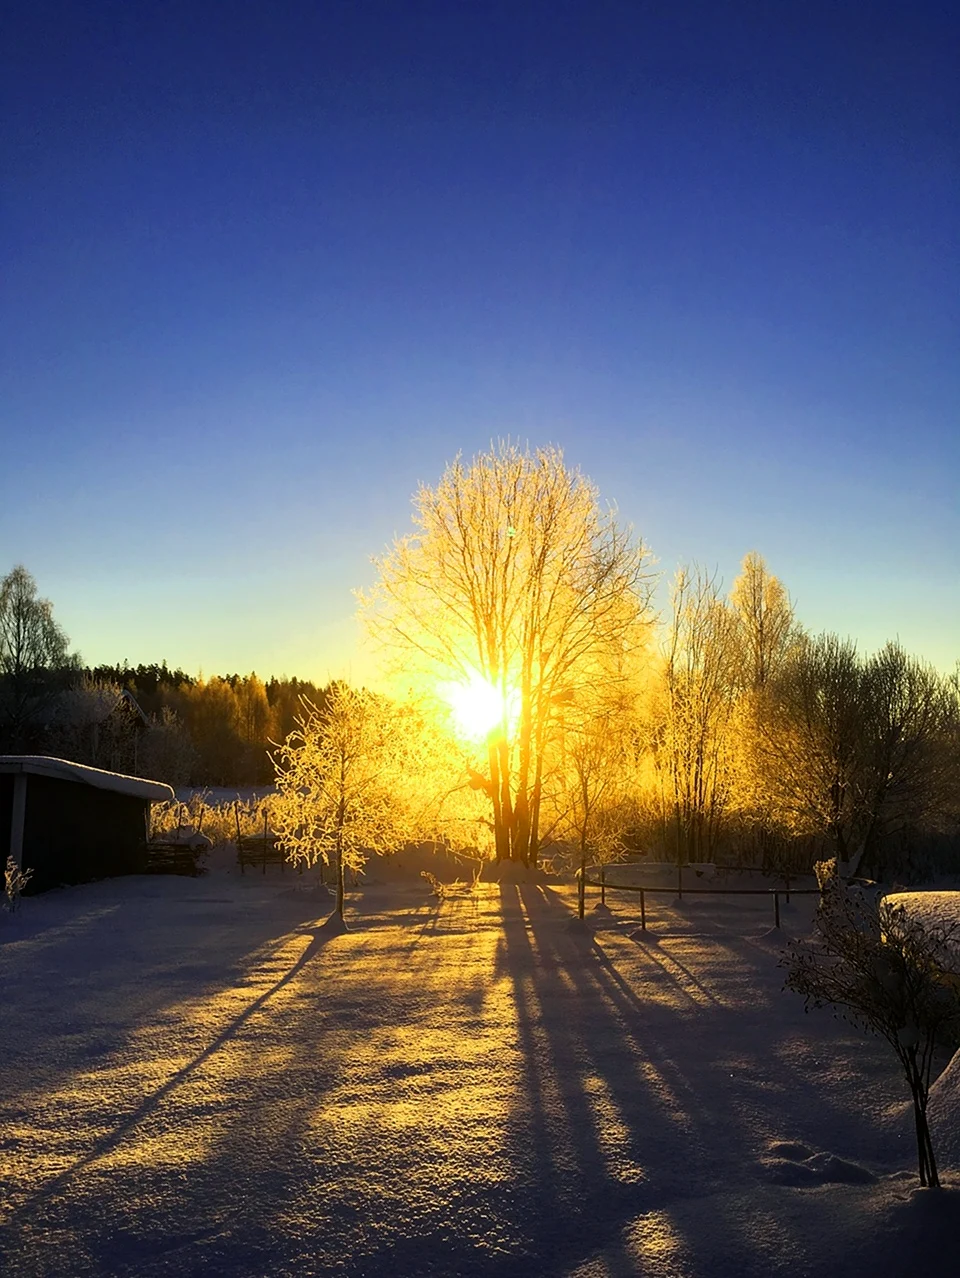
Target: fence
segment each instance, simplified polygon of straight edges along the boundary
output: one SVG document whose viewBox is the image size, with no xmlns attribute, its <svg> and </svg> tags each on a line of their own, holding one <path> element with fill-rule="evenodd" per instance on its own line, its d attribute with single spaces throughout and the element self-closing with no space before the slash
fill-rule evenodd
<svg viewBox="0 0 960 1278">
<path fill-rule="evenodd" d="M 773 897 L 775 928 L 780 929 L 780 897 L 784 897 L 786 903 L 790 903 L 791 895 L 820 895 L 820 888 L 791 888 L 788 876 L 782 888 L 684 888 L 682 880 L 682 866 L 678 866 L 678 882 L 676 886 L 658 887 L 607 881 L 605 867 L 601 865 L 599 869 L 599 879 L 592 879 L 582 871 L 578 870 L 578 914 L 580 919 L 584 918 L 586 890 L 588 886 L 599 888 L 601 893 L 601 904 L 605 904 L 606 890 L 638 892 L 640 896 L 641 930 L 646 931 L 646 896 L 655 894 L 683 897 L 683 895 L 739 895 Z M 588 871 L 596 868 L 588 866 Z"/>
</svg>

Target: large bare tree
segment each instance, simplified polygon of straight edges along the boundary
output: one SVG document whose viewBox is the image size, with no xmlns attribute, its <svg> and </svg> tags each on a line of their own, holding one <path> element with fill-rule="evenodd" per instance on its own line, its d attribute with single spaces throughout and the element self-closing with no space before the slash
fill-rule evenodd
<svg viewBox="0 0 960 1278">
<path fill-rule="evenodd" d="M 644 546 L 619 525 L 612 511 L 602 511 L 596 488 L 553 447 L 532 452 L 502 443 L 467 463 L 456 459 L 435 487 L 421 486 L 415 497 L 414 532 L 398 541 L 378 563 L 380 581 L 364 602 L 368 623 L 408 670 L 415 666 L 427 686 L 481 678 L 497 691 L 503 710 L 499 722 L 487 736 L 473 782 L 488 795 L 497 857 L 533 863 L 539 851 L 541 803 L 559 711 L 572 702 L 584 707 L 644 643 L 651 618 L 649 556 Z"/>
</svg>

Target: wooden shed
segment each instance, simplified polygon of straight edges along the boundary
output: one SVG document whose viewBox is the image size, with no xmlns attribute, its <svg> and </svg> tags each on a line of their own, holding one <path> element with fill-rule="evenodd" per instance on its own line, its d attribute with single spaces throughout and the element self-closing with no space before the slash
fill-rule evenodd
<svg viewBox="0 0 960 1278">
<path fill-rule="evenodd" d="M 4 864 L 10 854 L 19 865 L 33 872 L 28 891 L 37 892 L 64 884 L 72 884 L 110 876 L 144 872 L 151 802 L 173 800 L 172 788 L 163 783 L 132 777 L 46 756 L 0 756 L 0 852 Z"/>
</svg>

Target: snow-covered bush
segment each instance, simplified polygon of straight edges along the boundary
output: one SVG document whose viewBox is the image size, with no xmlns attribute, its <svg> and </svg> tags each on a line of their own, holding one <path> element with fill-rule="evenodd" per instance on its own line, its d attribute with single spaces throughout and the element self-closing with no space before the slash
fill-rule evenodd
<svg viewBox="0 0 960 1278">
<path fill-rule="evenodd" d="M 898 905 L 881 902 L 878 909 L 858 891 L 848 889 L 836 876 L 825 873 L 821 879 L 822 896 L 815 938 L 794 942 L 782 961 L 788 969 L 785 987 L 804 996 L 806 1008 L 828 1006 L 863 1030 L 882 1036 L 891 1045 L 909 1086 L 914 1110 L 921 1185 L 940 1185 L 926 1112 L 935 1050 L 948 1041 L 960 1022 L 960 966 L 956 956 L 957 924 L 921 924 Z"/>
</svg>

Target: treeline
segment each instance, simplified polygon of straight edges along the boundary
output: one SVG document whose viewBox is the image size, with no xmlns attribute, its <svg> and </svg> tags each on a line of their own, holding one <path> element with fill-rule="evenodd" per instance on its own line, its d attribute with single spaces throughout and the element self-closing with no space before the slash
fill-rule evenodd
<svg viewBox="0 0 960 1278">
<path fill-rule="evenodd" d="M 112 770 L 154 777 L 172 784 L 238 786 L 270 782 L 274 774 L 268 751 L 292 731 L 305 699 L 322 707 L 325 691 L 308 680 L 271 678 L 266 684 L 255 674 L 195 678 L 166 664 L 86 667 L 69 649 L 69 640 L 53 617 L 52 604 L 38 596 L 35 580 L 19 565 L 0 581 L 0 753 L 45 753 Z"/>
<path fill-rule="evenodd" d="M 303 699 L 322 707 L 326 691 L 312 682 L 295 678 L 271 678 L 265 682 L 254 673 L 194 678 L 163 663 L 137 666 L 100 666 L 84 670 L 80 687 L 129 693 L 148 721 L 148 731 L 139 733 L 140 766 L 151 766 L 158 777 L 176 784 L 231 786 L 271 782 L 275 774 L 269 756 L 273 743 L 282 742 L 294 730 L 296 719 L 303 711 Z M 129 735 L 136 739 L 135 713 L 125 715 Z"/>
<path fill-rule="evenodd" d="M 872 656 L 859 653 L 854 643 L 830 634 L 810 635 L 797 623 L 786 590 L 757 554 L 750 554 L 728 598 L 703 571 L 680 571 L 674 584 L 671 608 L 638 703 L 634 792 L 641 838 L 688 862 L 730 858 L 771 868 L 807 868 L 824 855 L 877 877 L 918 873 L 928 865 L 960 870 L 960 694 L 957 673 L 945 675 L 891 641 Z"/>
<path fill-rule="evenodd" d="M 515 727 L 506 708 L 498 732 L 468 741 L 444 718 L 440 680 L 424 686 L 408 723 L 437 721 L 422 775 L 398 777 L 397 792 L 413 779 L 418 795 L 443 794 L 443 809 L 428 836 L 497 856 L 496 821 L 503 791 L 493 779 L 523 765 L 525 743 L 534 740 L 538 753 L 529 774 L 538 809 L 527 860 L 560 846 L 594 858 L 636 853 L 686 863 L 715 861 L 800 871 L 834 855 L 854 873 L 909 879 L 935 870 L 960 872 L 960 682 L 890 642 L 875 654 L 861 654 L 854 643 L 831 634 L 811 635 L 798 623 L 786 589 L 757 554 L 748 554 L 729 594 L 712 575 L 693 567 L 677 573 L 665 617 L 643 611 L 626 641 L 605 648 L 602 662 L 573 661 L 554 687 L 531 698 L 539 718 L 522 710 Z M 74 654 L 26 570 L 18 567 L 0 582 L 0 753 L 48 753 L 177 785 L 240 786 L 273 782 L 272 744 L 286 741 L 307 701 L 323 712 L 332 691 L 293 677 L 263 681 L 255 673 L 196 678 L 165 664 L 85 667 Z M 515 798 L 510 819 L 518 825 L 524 812 Z"/>
</svg>

